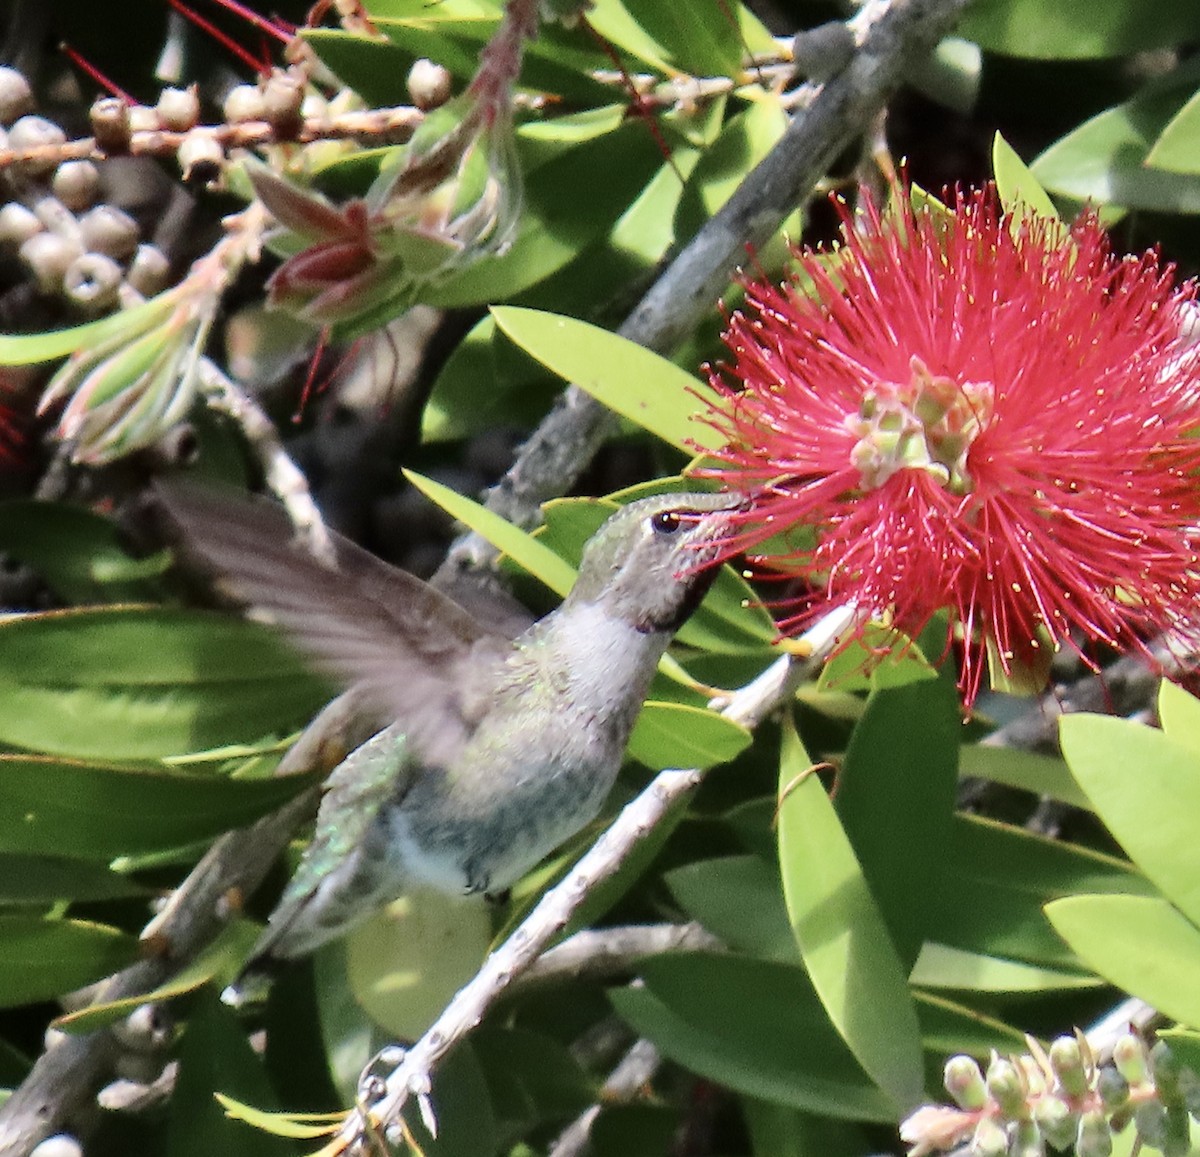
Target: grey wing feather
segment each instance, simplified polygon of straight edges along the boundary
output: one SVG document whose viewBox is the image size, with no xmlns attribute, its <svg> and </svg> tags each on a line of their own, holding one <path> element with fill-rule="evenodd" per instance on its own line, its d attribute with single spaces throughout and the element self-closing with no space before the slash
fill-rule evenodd
<svg viewBox="0 0 1200 1157">
<path fill-rule="evenodd" d="M 402 720 L 421 759 L 432 764 L 445 764 L 462 748 L 510 646 L 505 636 L 487 627 L 434 588 L 335 534 L 336 569 L 325 567 L 295 543 L 290 522 L 277 504 L 160 483 L 155 489 L 161 505 L 182 533 L 182 553 L 216 575 L 222 589 L 286 632 L 295 644 L 338 678 L 364 687 L 371 702 L 389 718 Z"/>
</svg>

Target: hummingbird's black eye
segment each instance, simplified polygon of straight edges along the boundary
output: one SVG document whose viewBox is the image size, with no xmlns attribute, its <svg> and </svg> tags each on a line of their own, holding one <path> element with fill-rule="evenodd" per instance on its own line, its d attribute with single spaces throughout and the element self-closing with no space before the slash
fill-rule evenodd
<svg viewBox="0 0 1200 1157">
<path fill-rule="evenodd" d="M 671 511 L 662 511 L 652 517 L 651 522 L 654 531 L 659 534 L 674 534 L 682 524 L 678 515 Z"/>
</svg>

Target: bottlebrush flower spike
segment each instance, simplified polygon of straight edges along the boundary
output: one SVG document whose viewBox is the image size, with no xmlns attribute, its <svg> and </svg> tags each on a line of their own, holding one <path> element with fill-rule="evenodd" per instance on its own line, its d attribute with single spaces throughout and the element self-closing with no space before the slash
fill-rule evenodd
<svg viewBox="0 0 1200 1157">
<path fill-rule="evenodd" d="M 705 420 L 728 439 L 708 475 L 752 497 L 727 551 L 752 550 L 782 531 L 807 527 L 807 542 L 752 562 L 809 580 L 808 594 L 784 604 L 783 630 L 799 630 L 830 606 L 851 602 L 912 637 L 943 607 L 950 610 L 952 636 L 962 640 L 961 688 L 969 707 L 978 693 L 986 655 L 996 683 L 1027 688 L 1044 681 L 1051 653 L 1065 641 L 1138 647 L 1145 636 L 1194 623 L 1200 582 L 1196 545 L 1200 524 L 1200 348 L 1183 337 L 1197 286 L 1178 283 L 1154 253 L 1118 259 L 1094 215 L 1086 213 L 1069 231 L 1055 220 L 1005 215 L 992 188 L 957 193 L 951 206 L 914 207 L 907 188 L 897 190 L 895 210 L 885 215 L 869 204 L 859 219 L 844 211 L 845 243 L 830 254 L 796 249 L 797 272 L 785 286 L 748 279 L 745 306 L 730 319 L 724 339 L 733 357 L 709 374 L 715 397 Z"/>
</svg>

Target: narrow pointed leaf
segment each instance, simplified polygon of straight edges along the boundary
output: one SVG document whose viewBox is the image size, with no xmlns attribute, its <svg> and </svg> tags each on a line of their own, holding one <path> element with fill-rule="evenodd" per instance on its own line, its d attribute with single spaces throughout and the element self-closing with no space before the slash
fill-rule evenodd
<svg viewBox="0 0 1200 1157">
<path fill-rule="evenodd" d="M 0 1007 L 9 1007 L 49 999 L 98 980 L 129 964 L 136 956 L 136 939 L 109 926 L 74 920 L 52 920 L 23 916 L 0 916 Z"/>
<path fill-rule="evenodd" d="M 1095 971 L 1125 992 L 1142 998 L 1168 1017 L 1192 1025 L 1200 1025 L 1200 991 L 1194 982 L 1200 966 L 1200 930 L 1164 899 L 1152 897 L 1078 895 L 1055 901 L 1046 906 L 1046 913 L 1056 929 Z"/>
<path fill-rule="evenodd" d="M 804 774 L 811 764 L 789 719 L 785 721 L 780 772 L 779 852 L 784 894 L 798 946 L 813 983 L 831 1019 L 865 1070 L 904 1109 L 921 1101 L 923 1078 L 919 1026 L 903 967 L 844 830 L 818 776 Z"/>
<path fill-rule="evenodd" d="M 719 447 L 725 441 L 715 430 L 692 418 L 701 406 L 694 392 L 699 383 L 690 375 L 662 357 L 626 339 L 577 319 L 519 307 L 499 306 L 492 309 L 498 327 L 527 352 L 567 380 L 573 382 L 603 404 L 685 452 Z"/>
</svg>

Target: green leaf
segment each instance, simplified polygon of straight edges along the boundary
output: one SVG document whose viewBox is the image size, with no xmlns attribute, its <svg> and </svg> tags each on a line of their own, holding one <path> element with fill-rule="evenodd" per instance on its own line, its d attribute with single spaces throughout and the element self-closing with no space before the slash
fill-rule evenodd
<svg viewBox="0 0 1200 1157">
<path fill-rule="evenodd" d="M 143 580 L 164 573 L 168 560 L 161 554 L 145 560 L 134 559 L 122 547 L 118 531 L 113 521 L 81 508 L 47 501 L 14 500 L 0 503 L 0 549 L 38 571 L 57 594 L 70 603 L 129 601 L 150 597 L 155 587 Z"/>
<path fill-rule="evenodd" d="M 1095 971 L 1121 989 L 1144 1000 L 1169 1017 L 1193 1025 L 1200 1025 L 1200 993 L 1194 981 L 1200 968 L 1200 931 L 1166 901 L 1157 897 L 1076 895 L 1046 905 L 1046 914 L 1060 934 Z"/>
<path fill-rule="evenodd" d="M 788 116 L 778 98 L 769 97 L 755 102 L 727 121 L 713 145 L 705 151 L 685 185 L 676 218 L 676 232 L 679 237 L 688 239 L 721 208 L 753 168 L 779 140 L 788 125 Z M 799 235 L 798 218 L 793 218 L 780 229 Z"/>
<path fill-rule="evenodd" d="M 603 329 L 572 318 L 518 307 L 500 306 L 491 310 L 499 328 L 528 353 L 611 409 L 686 452 L 717 448 L 724 443 L 722 436 L 693 417 L 704 407 L 694 392 L 700 387 L 696 379 L 659 355 Z"/>
<path fill-rule="evenodd" d="M 1196 838 L 1194 818 L 1200 811 L 1200 754 L 1159 731 L 1127 720 L 1086 714 L 1062 717 L 1060 731 L 1063 753 L 1072 772 L 1103 822 L 1127 853 L 1163 894 L 1194 922 L 1200 921 L 1200 842 Z"/>
<path fill-rule="evenodd" d="M 308 673 L 276 633 L 260 625 L 219 614 L 164 608 L 121 607 L 58 611 L 15 617 L 0 622 L 0 742 L 63 756 L 109 760 L 150 760 L 291 731 L 304 723 L 331 696 L 327 684 Z"/>
<path fill-rule="evenodd" d="M 122 1020 L 143 1003 L 161 1003 L 196 990 L 210 981 L 215 981 L 219 990 L 233 982 L 261 934 L 262 926 L 249 920 L 237 919 L 224 927 L 210 944 L 166 983 L 150 991 L 133 997 L 91 1005 L 56 1018 L 52 1023 L 54 1028 L 70 1033 L 87 1034 Z"/>
<path fill-rule="evenodd" d="M 647 701 L 630 737 L 628 753 L 651 770 L 670 768 L 707 768 L 728 762 L 751 744 L 752 734 L 744 727 L 709 709 L 662 701 Z"/>
<path fill-rule="evenodd" d="M 959 700 L 951 682 L 942 677 L 909 683 L 873 693 L 852 736 L 838 780 L 835 807 L 906 974 L 915 962 L 923 941 L 932 933 L 929 900 L 944 878 L 943 849 L 949 835 L 958 785 L 957 752 L 961 729 Z"/>
<path fill-rule="evenodd" d="M 249 1128 L 244 1118 L 229 1116 L 216 1094 L 274 1109 L 277 1105 L 267 1076 L 235 1014 L 223 1005 L 211 989 L 201 995 L 188 1020 L 179 1048 L 179 1071 L 170 1102 L 166 1157 L 210 1157 L 215 1151 L 225 1157 L 283 1157 L 295 1151 L 279 1134 Z"/>
<path fill-rule="evenodd" d="M 48 904 L 60 900 L 89 901 L 148 895 L 150 890 L 134 881 L 98 865 L 52 855 L 34 855 L 0 852 L 0 904 Z"/>
<path fill-rule="evenodd" d="M 1171 741 L 1187 747 L 1200 757 L 1200 700 L 1179 686 L 1167 680 L 1163 680 L 1160 686 L 1157 702 L 1157 712 L 1162 730 Z"/>
<path fill-rule="evenodd" d="M 957 989 L 973 992 L 1004 993 L 1036 993 L 1093 988 L 1103 983 L 1087 973 L 1071 972 L 970 952 L 927 941 L 910 977 L 911 984 L 932 988 Z"/>
<path fill-rule="evenodd" d="M 1059 758 L 1009 747 L 968 744 L 960 748 L 960 774 L 963 778 L 978 777 L 1050 798 L 1073 807 L 1089 809 L 1089 802 L 1072 777 L 1064 761 Z"/>
<path fill-rule="evenodd" d="M 1191 175 L 1200 175 L 1200 91 L 1189 99 L 1164 127 L 1145 159 L 1145 164 L 1150 168 Z"/>
<path fill-rule="evenodd" d="M 117 856 L 188 845 L 250 822 L 275 809 L 316 780 L 313 776 L 272 777 L 258 780 L 232 780 L 30 756 L 0 755 L 0 848 L 16 853 L 64 855 L 83 860 L 108 861 Z"/>
<path fill-rule="evenodd" d="M 998 193 L 1005 208 L 1010 211 L 1019 206 L 1023 206 L 1038 216 L 1058 221 L 1059 216 L 1053 203 L 1043 187 L 1025 163 L 998 131 L 993 138 L 992 158 L 993 170 Z"/>
<path fill-rule="evenodd" d="M 1156 140 L 1194 92 L 1200 69 L 1194 62 L 1147 88 L 1132 100 L 1102 112 L 1056 142 L 1033 162 L 1032 172 L 1052 192 L 1078 201 L 1175 213 L 1200 214 L 1200 179 L 1189 173 L 1178 173 L 1150 167 L 1145 163 Z"/>
<path fill-rule="evenodd" d="M 868 1079 L 829 1022 L 804 972 L 799 968 L 726 955 L 674 954 L 641 962 L 639 969 L 645 986 L 610 990 L 609 997 L 618 1014 L 674 1061 L 731 1089 L 777 1103 L 837 1118 L 895 1123 L 898 1107 Z"/>
<path fill-rule="evenodd" d="M 958 34 L 975 41 L 987 51 L 1037 60 L 1082 60 L 1121 56 L 1191 40 L 1200 21 L 1200 4 L 1195 0 L 1172 0 L 1148 10 L 1141 0 L 1056 0 L 1052 4 L 1039 0 L 976 0 L 967 8 L 957 28 Z"/>
<path fill-rule="evenodd" d="M 472 306 L 511 298 L 552 276 L 607 234 L 659 170 L 663 159 L 654 140 L 640 124 L 626 123 L 614 131 L 571 149 L 537 168 L 525 182 L 521 220 L 514 240 L 504 253 L 473 262 L 423 290 L 420 301 L 443 308 Z M 605 181 L 597 182 L 596 173 L 605 173 Z"/>
<path fill-rule="evenodd" d="M 0 365 L 28 365 L 57 359 L 85 347 L 93 348 L 112 338 L 127 334 L 131 339 L 166 317 L 177 306 L 179 294 L 169 291 L 143 303 L 92 322 L 66 329 L 23 335 L 0 335 Z"/>
<path fill-rule="evenodd" d="M 797 964 L 800 958 L 781 890 L 778 872 L 757 854 L 697 861 L 666 872 L 664 881 L 687 914 L 731 947 L 761 959 Z"/>
<path fill-rule="evenodd" d="M 548 1119 L 574 1117 L 595 1100 L 597 1088 L 567 1047 L 552 1037 L 526 1028 L 485 1026 L 471 1034 L 474 1050 L 488 1083 L 492 1105 L 502 1128 L 510 1133 L 525 1133 Z M 564 999 L 570 1002 L 574 998 L 565 994 Z"/>
<path fill-rule="evenodd" d="M 1005 1054 L 1023 1050 L 1025 1044 L 1023 1032 L 996 1019 L 941 996 L 916 992 L 914 997 L 921 1025 L 923 1043 L 925 1048 L 939 1055 L 939 1061 L 948 1054 L 963 1053 L 982 1058 L 988 1057 L 992 1050 Z"/>
<path fill-rule="evenodd" d="M 261 1110 L 219 1092 L 213 1095 L 229 1119 L 242 1122 L 262 1131 L 282 1137 L 303 1140 L 312 1140 L 329 1135 L 336 1131 L 345 1118 L 345 1113 L 286 1113 Z"/>
<path fill-rule="evenodd" d="M 377 1024 L 404 1041 L 418 1039 L 459 989 L 478 971 L 491 941 L 491 920 L 487 902 L 482 895 L 450 896 L 420 887 L 412 888 L 348 937 L 346 944 L 347 979 L 357 1002 Z"/>
<path fill-rule="evenodd" d="M 1161 1028 L 1155 1031 L 1158 1037 L 1167 1041 L 1172 1051 L 1184 1065 L 1200 1074 L 1200 1032 L 1178 1027 L 1174 1028 Z"/>
<path fill-rule="evenodd" d="M 1081 892 L 1152 894 L 1152 885 L 1122 861 L 1063 842 L 1046 839 L 1019 828 L 978 817 L 956 816 L 944 845 L 940 848 L 941 864 L 938 887 L 927 896 L 929 938 L 969 952 L 1069 969 L 1079 964 L 1045 919 L 1042 906 L 1051 900 Z"/>
<path fill-rule="evenodd" d="M 741 26 L 734 24 L 733 7 L 741 8 L 741 4 L 732 5 L 721 0 L 695 0 L 685 5 L 663 4 L 653 0 L 623 0 L 632 18 L 669 52 L 673 63 L 694 75 L 736 75 L 740 72 L 743 47 Z"/>
<path fill-rule="evenodd" d="M 11 1007 L 49 999 L 96 981 L 126 966 L 136 958 L 137 939 L 108 926 L 76 920 L 61 920 L 11 915 L 0 917 L 0 1007 Z"/>
<path fill-rule="evenodd" d="M 450 488 L 409 470 L 403 470 L 404 476 L 425 495 L 455 518 L 479 534 L 561 597 L 565 597 L 576 579 L 575 570 L 558 555 L 535 538 L 479 504 L 459 494 Z"/>
<path fill-rule="evenodd" d="M 785 716 L 779 785 L 779 855 L 784 897 L 804 963 L 830 1018 L 866 1072 L 905 1110 L 921 1101 L 923 1078 L 919 1028 L 902 964 L 851 845 L 819 777 L 807 773 L 812 765 L 789 718 Z"/>
</svg>

